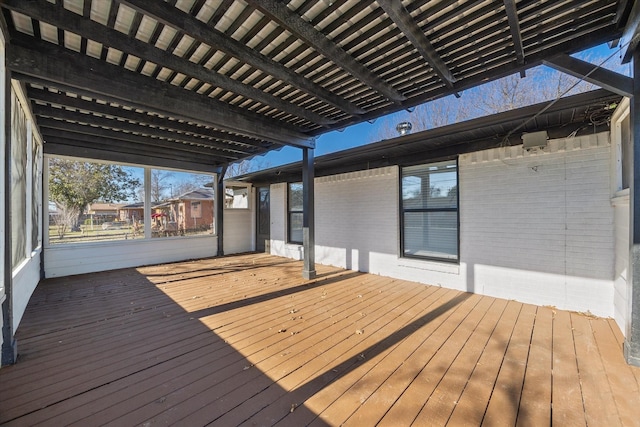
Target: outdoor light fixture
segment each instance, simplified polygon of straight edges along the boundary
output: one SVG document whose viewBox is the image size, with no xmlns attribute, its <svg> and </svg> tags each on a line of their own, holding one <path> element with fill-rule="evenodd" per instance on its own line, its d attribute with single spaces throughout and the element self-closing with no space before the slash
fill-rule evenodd
<svg viewBox="0 0 640 427">
<path fill-rule="evenodd" d="M 399 123 L 396 127 L 396 129 L 401 136 L 410 133 L 410 132 L 412 128 L 412 124 L 407 121 Z"/>
<path fill-rule="evenodd" d="M 540 132 L 522 133 L 523 148 L 526 150 L 530 150 L 536 148 L 542 148 L 547 146 L 548 135 L 546 131 L 538 131 Z"/>
</svg>

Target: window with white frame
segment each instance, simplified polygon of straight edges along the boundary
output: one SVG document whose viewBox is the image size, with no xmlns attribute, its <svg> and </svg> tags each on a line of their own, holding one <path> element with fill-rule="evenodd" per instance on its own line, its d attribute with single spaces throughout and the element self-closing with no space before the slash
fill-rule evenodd
<svg viewBox="0 0 640 427">
<path fill-rule="evenodd" d="M 458 183 L 457 160 L 450 160 L 401 168 L 401 256 L 406 257 L 453 261 L 458 261 L 459 257 Z"/>
<path fill-rule="evenodd" d="M 288 242 L 290 243 L 303 244 L 303 184 L 299 182 L 297 183 L 288 183 L 288 204 L 287 202 L 288 210 L 288 219 L 287 223 L 288 231 Z"/>
</svg>

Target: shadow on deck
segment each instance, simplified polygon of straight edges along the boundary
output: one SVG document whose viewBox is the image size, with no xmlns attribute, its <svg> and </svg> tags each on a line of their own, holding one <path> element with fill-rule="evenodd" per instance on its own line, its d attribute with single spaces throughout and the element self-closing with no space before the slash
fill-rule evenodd
<svg viewBox="0 0 640 427">
<path fill-rule="evenodd" d="M 622 359 L 621 336 L 614 321 L 318 265 L 319 278 L 308 282 L 301 278 L 301 263 L 258 253 L 45 280 L 37 287 L 18 332 L 20 355 L 17 365 L 0 369 L 0 422 L 4 425 L 209 425 L 358 425 L 551 425 L 640 425 L 636 410 L 640 405 L 640 370 L 626 365 Z"/>
</svg>

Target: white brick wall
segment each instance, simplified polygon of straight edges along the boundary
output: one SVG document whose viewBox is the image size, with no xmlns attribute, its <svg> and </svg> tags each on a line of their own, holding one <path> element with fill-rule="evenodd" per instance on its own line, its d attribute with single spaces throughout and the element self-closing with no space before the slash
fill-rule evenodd
<svg viewBox="0 0 640 427">
<path fill-rule="evenodd" d="M 398 250 L 397 234 L 398 224 L 398 169 L 393 167 L 349 173 L 317 179 L 315 186 L 316 240 L 316 259 L 319 263 L 339 266 L 344 268 L 380 274 L 385 274 L 385 269 L 381 262 L 377 261 L 379 257 L 391 255 L 395 258 Z"/>
<path fill-rule="evenodd" d="M 610 201 L 609 172 L 610 150 L 608 132 L 569 140 L 553 140 L 543 152 L 525 153 L 521 146 L 483 151 L 462 156 L 459 161 L 460 192 L 461 260 L 459 264 L 400 258 L 398 208 L 399 168 L 391 167 L 319 178 L 315 180 L 316 248 L 316 263 L 330 265 L 527 302 L 609 316 L 613 316 L 614 232 L 614 213 Z M 295 258 L 301 256 L 299 245 L 286 245 L 286 184 L 271 185 L 272 253 Z"/>
<path fill-rule="evenodd" d="M 613 212 L 610 202 L 609 146 L 607 133 L 568 140 L 552 140 L 543 152 L 528 153 L 513 148 L 490 150 L 494 153 L 473 153 L 460 158 L 461 257 L 468 270 L 468 288 L 479 293 L 568 309 L 587 311 L 606 316 L 613 316 L 613 261 L 614 253 Z"/>
</svg>

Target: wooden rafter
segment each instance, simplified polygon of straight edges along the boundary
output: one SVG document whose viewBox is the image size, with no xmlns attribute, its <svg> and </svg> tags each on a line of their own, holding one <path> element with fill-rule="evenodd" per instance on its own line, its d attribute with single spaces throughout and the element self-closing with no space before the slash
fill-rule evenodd
<svg viewBox="0 0 640 427">
<path fill-rule="evenodd" d="M 72 32 L 86 39 L 92 40 L 124 52 L 119 66 L 123 66 L 129 54 L 145 60 L 198 79 L 204 83 L 233 92 L 246 98 L 251 99 L 294 116 L 306 119 L 311 122 L 326 125 L 334 123 L 334 121 L 250 86 L 213 71 L 135 38 L 135 34 L 126 35 L 118 31 L 104 26 L 90 19 L 84 19 L 80 16 L 63 8 L 58 7 L 44 0 L 26 2 L 19 0 L 6 0 L 2 5 L 8 9 L 28 15 L 38 20 Z M 142 13 L 135 16 L 141 17 Z"/>
<path fill-rule="evenodd" d="M 524 64 L 524 49 L 523 45 L 522 38 L 515 0 L 504 0 L 505 11 L 507 15 L 510 30 L 514 46 L 514 50 L 516 55 L 517 61 L 520 65 Z"/>
<path fill-rule="evenodd" d="M 95 93 L 113 96 L 130 106 L 148 109 L 188 120 L 285 145 L 313 148 L 314 144 L 306 135 L 282 125 L 276 125 L 262 117 L 210 98 L 204 98 L 192 92 L 122 68 L 60 47 L 53 44 L 21 37 L 23 44 L 18 43 L 18 37 L 13 38 L 14 43 L 8 51 L 7 64 L 12 71 L 41 78 L 73 87 L 92 89 Z"/>
<path fill-rule="evenodd" d="M 407 100 L 405 96 L 398 91 L 357 61 L 340 47 L 291 10 L 285 5 L 275 0 L 247 0 L 247 2 L 255 7 L 285 28 L 295 36 L 347 71 L 354 77 L 363 82 L 392 101 L 397 103 Z"/>
<path fill-rule="evenodd" d="M 92 129 L 99 127 L 105 129 L 112 129 L 116 131 L 123 131 L 125 135 L 131 133 L 166 139 L 185 144 L 194 144 L 211 149 L 213 154 L 223 157 L 236 158 L 253 154 L 258 150 L 248 150 L 244 147 L 235 147 L 229 144 L 222 143 L 185 133 L 178 133 L 170 130 L 140 125 L 141 124 L 94 115 L 90 113 L 84 113 L 68 110 L 64 108 L 56 108 L 37 104 L 32 106 L 33 112 L 38 116 L 47 117 L 55 119 L 78 123 L 83 123 L 87 125 Z"/>
<path fill-rule="evenodd" d="M 147 114 L 128 109 L 124 109 L 100 102 L 89 101 L 79 97 L 68 96 L 59 92 L 54 93 L 49 90 L 39 89 L 29 87 L 27 91 L 29 99 L 58 106 L 64 106 L 79 110 L 91 112 L 161 128 L 198 135 L 221 142 L 227 142 L 235 145 L 251 147 L 256 147 L 261 149 L 268 148 L 261 144 L 256 140 L 236 135 L 232 135 L 207 127 L 194 125 L 183 121 L 171 120 L 167 118 Z"/>
<path fill-rule="evenodd" d="M 163 23 L 179 30 L 199 41 L 222 51 L 242 61 L 279 79 L 287 82 L 305 92 L 334 106 L 339 109 L 352 115 L 364 114 L 364 110 L 298 74 L 281 64 L 251 49 L 191 16 L 163 2 L 150 2 L 143 0 L 116 0 Z"/>
<path fill-rule="evenodd" d="M 565 54 L 561 54 L 543 61 L 544 64 L 559 71 L 563 72 L 597 85 L 610 91 L 626 97 L 633 97 L 633 79 L 615 72 Z"/>
<path fill-rule="evenodd" d="M 385 12 L 430 65 L 448 88 L 453 88 L 453 84 L 456 80 L 451 71 L 444 62 L 431 43 L 400 1 L 392 0 L 377 0 L 377 3 L 383 8 Z"/>
</svg>

